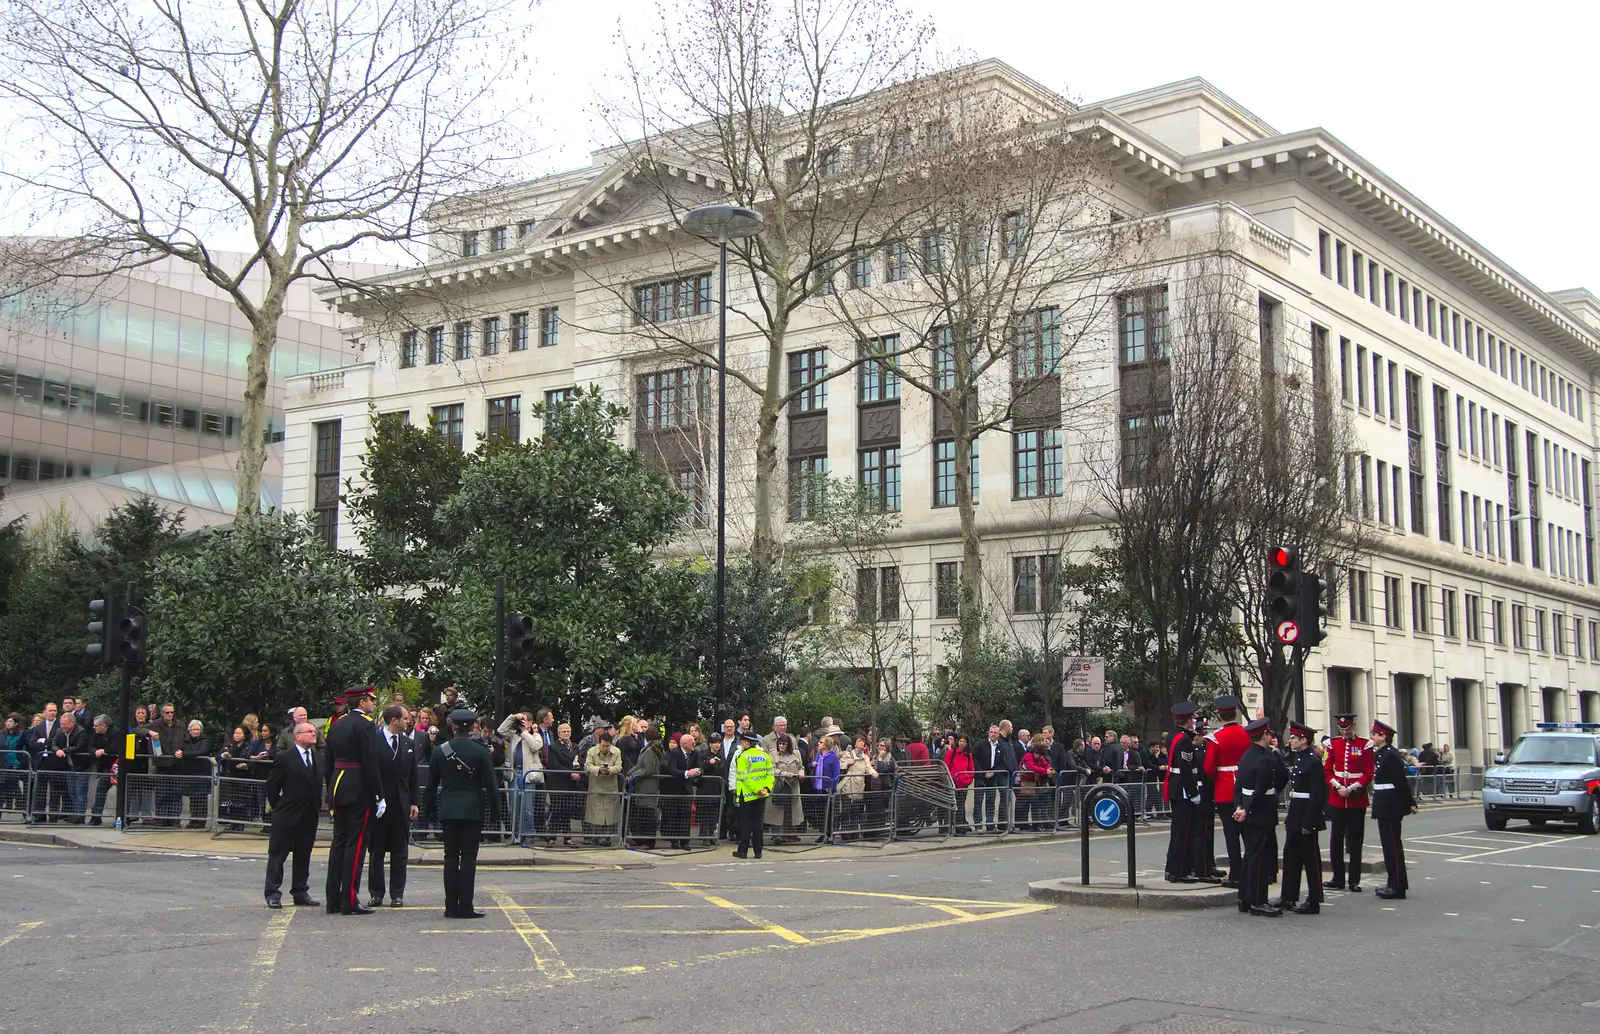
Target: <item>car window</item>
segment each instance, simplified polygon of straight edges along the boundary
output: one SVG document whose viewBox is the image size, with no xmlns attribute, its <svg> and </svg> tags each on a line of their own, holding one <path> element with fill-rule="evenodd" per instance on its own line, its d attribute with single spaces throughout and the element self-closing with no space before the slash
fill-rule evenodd
<svg viewBox="0 0 1600 1034">
<path fill-rule="evenodd" d="M 1584 736 L 1529 736 L 1521 739 L 1515 744 L 1508 759 L 1509 764 L 1575 764 L 1594 765 L 1596 761 L 1596 742 L 1593 738 Z"/>
</svg>

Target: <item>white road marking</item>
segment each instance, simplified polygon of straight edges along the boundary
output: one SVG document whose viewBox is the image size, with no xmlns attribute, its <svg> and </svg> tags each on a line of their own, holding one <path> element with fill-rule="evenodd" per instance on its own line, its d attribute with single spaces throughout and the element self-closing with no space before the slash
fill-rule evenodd
<svg viewBox="0 0 1600 1034">
<path fill-rule="evenodd" d="M 1526 921 L 1525 919 L 1521 918 L 1512 917 L 1509 921 L 1522 923 Z"/>
<path fill-rule="evenodd" d="M 1458 913 L 1445 912 L 1444 915 L 1450 917 L 1459 917 L 1460 914 Z"/>
</svg>

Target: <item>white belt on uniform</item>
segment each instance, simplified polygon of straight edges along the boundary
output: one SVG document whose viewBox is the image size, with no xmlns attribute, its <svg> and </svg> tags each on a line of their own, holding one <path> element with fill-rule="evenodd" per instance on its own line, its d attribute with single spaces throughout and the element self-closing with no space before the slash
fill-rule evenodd
<svg viewBox="0 0 1600 1034">
<path fill-rule="evenodd" d="M 1309 792 L 1294 792 L 1292 790 L 1290 796 L 1295 799 L 1310 799 L 1311 795 Z"/>
<path fill-rule="evenodd" d="M 1391 783 L 1381 783 L 1383 784 L 1374 783 L 1371 788 L 1374 790 L 1391 790 L 1395 789 L 1395 784 Z"/>
<path fill-rule="evenodd" d="M 1238 765 L 1233 765 L 1231 766 L 1219 766 L 1219 772 L 1237 772 L 1239 767 Z"/>
</svg>

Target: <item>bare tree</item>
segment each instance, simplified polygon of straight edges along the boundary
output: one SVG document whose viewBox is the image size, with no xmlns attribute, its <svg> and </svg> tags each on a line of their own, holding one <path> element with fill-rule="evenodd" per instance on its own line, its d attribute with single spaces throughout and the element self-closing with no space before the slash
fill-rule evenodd
<svg viewBox="0 0 1600 1034">
<path fill-rule="evenodd" d="M 917 115 L 932 36 L 931 26 L 902 11 L 895 0 L 696 0 L 689 4 L 663 4 L 647 41 L 630 47 L 622 97 L 605 110 L 629 161 L 660 205 L 675 216 L 696 204 L 729 201 L 762 211 L 767 229 L 754 239 L 730 242 L 730 281 L 739 287 L 731 321 L 753 328 L 761 347 L 746 361 L 730 358 L 728 376 L 759 401 L 754 420 L 753 553 L 761 562 L 774 562 L 779 551 L 777 499 L 779 419 L 785 408 L 807 388 L 784 380 L 791 330 L 824 289 L 822 274 L 836 267 L 842 256 L 879 246 L 897 232 L 888 199 L 904 181 L 889 171 L 905 165 L 923 130 Z M 628 346 L 715 369 L 717 337 L 692 323 L 673 325 L 646 319 L 626 329 Z M 819 371 L 823 381 L 841 376 L 856 365 L 854 360 Z M 633 308 L 626 284 L 613 285 Z M 700 189 L 685 188 L 683 170 Z"/>
<path fill-rule="evenodd" d="M 171 256 L 188 262 L 230 297 L 251 327 L 238 472 L 239 512 L 254 513 L 260 493 L 267 374 L 288 287 L 298 280 L 339 281 L 330 263 L 361 246 L 412 240 L 430 200 L 460 190 L 487 169 L 486 154 L 502 153 L 497 81 L 517 67 L 516 32 L 502 22 L 512 0 L 143 0 L 128 5 L 81 0 L 14 0 L 3 15 L 0 93 L 17 111 L 3 174 L 16 188 L 14 204 L 38 214 L 37 227 L 59 238 L 41 245 L 63 276 L 93 276 Z M 244 261 L 232 264 L 219 254 L 234 238 L 248 241 Z"/>
</svg>

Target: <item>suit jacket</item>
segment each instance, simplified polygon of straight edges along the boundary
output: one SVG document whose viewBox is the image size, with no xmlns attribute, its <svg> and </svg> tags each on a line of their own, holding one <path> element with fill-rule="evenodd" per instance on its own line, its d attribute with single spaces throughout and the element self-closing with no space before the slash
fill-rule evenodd
<svg viewBox="0 0 1600 1034">
<path fill-rule="evenodd" d="M 377 759 L 383 797 L 387 802 L 386 815 L 400 816 L 402 821 L 408 820 L 410 807 L 414 804 L 421 805 L 418 790 L 418 765 L 413 736 L 402 732 L 396 735 L 397 752 L 391 755 L 385 731 L 379 729 L 377 735 Z"/>
<path fill-rule="evenodd" d="M 319 820 L 324 778 L 325 761 L 320 753 L 314 750 L 310 752 L 312 765 L 308 768 L 302 761 L 298 747 L 292 746 L 287 750 L 279 751 L 265 781 L 265 800 L 274 823 L 281 821 L 292 825 L 305 821 L 315 822 Z"/>
<path fill-rule="evenodd" d="M 69 770 L 78 771 L 90 769 L 92 762 L 89 743 L 90 737 L 87 730 L 75 726 L 70 732 L 58 723 L 49 739 L 44 767 L 51 770 L 64 771 Z M 64 750 L 67 756 L 64 760 L 55 756 L 56 750 Z"/>
<path fill-rule="evenodd" d="M 45 754 L 51 738 L 59 727 L 59 718 L 48 723 L 42 721 L 31 728 L 26 737 L 26 750 L 30 756 L 32 765 L 37 766 L 41 760 L 41 755 Z"/>
<path fill-rule="evenodd" d="M 979 783 L 987 785 L 992 781 L 997 784 L 1002 780 L 1009 782 L 1008 773 L 1015 769 L 1015 761 L 1010 751 L 1008 741 L 1002 738 L 992 743 L 986 737 L 974 746 L 971 752 Z M 991 770 L 1001 772 L 1001 775 L 991 776 L 983 774 Z"/>
<path fill-rule="evenodd" d="M 324 774 L 328 784 L 328 798 L 332 804 L 342 806 L 374 806 L 383 793 L 378 770 L 378 730 L 370 718 L 358 710 L 340 718 L 333 725 L 327 741 L 328 769 Z"/>
</svg>

